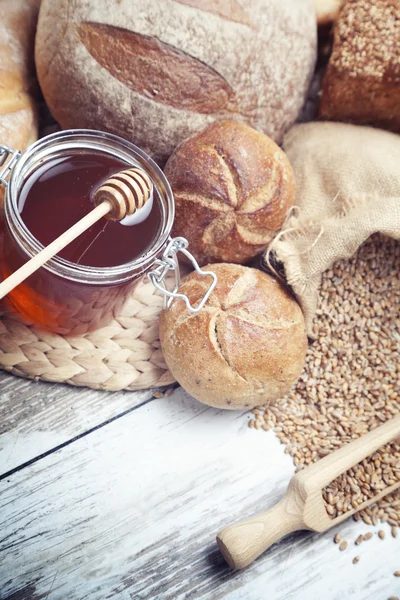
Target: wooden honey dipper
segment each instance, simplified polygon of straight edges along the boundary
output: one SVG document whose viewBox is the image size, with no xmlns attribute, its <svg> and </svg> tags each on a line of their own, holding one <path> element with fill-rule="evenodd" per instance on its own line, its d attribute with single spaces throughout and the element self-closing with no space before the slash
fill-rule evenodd
<svg viewBox="0 0 400 600">
<path fill-rule="evenodd" d="M 358 506 L 335 518 L 331 518 L 327 513 L 322 493 L 323 489 L 339 476 L 386 444 L 400 436 L 400 414 L 382 425 L 304 469 L 292 477 L 282 500 L 268 511 L 226 527 L 217 536 L 217 543 L 225 559 L 232 568 L 239 569 L 246 567 L 250 564 L 274 543 L 290 533 L 300 530 L 309 530 L 317 532 L 323 532 L 337 525 L 344 520 L 400 487 L 400 480 L 380 491 L 374 497 L 367 500 Z"/>
<path fill-rule="evenodd" d="M 136 224 L 134 220 L 136 214 L 138 223 L 145 219 L 139 214 L 144 211 L 144 204 L 152 202 L 153 195 L 153 185 L 150 178 L 143 170 L 136 168 L 131 168 L 112 175 L 95 192 L 93 198 L 95 208 L 57 238 L 6 279 L 0 285 L 0 300 L 54 256 L 99 220 L 104 217 L 110 220 L 119 221 L 130 218 L 130 225 Z"/>
</svg>

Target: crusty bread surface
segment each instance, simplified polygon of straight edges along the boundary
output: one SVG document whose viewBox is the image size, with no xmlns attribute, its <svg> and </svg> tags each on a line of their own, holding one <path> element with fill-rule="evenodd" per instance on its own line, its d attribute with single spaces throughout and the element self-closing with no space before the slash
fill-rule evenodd
<svg viewBox="0 0 400 600">
<path fill-rule="evenodd" d="M 0 34 L 0 143 L 16 149 L 24 149 L 37 138 L 37 117 L 35 101 L 32 96 L 35 86 L 34 55 L 34 38 L 39 4 L 38 0 L 2 0 L 1 5 Z"/>
<path fill-rule="evenodd" d="M 160 338 L 165 359 L 174 377 L 196 399 L 211 406 L 229 409 L 248 408 L 269 403 L 287 393 L 303 368 L 307 344 L 303 317 L 300 307 L 286 289 L 270 276 L 256 269 L 230 264 L 217 264 L 206 267 L 217 275 L 218 283 L 206 305 L 198 314 L 190 314 L 182 300 L 175 300 L 170 307 L 162 313 L 160 321 Z M 180 291 L 188 296 L 193 305 L 202 297 L 209 284 L 209 280 L 192 273 L 184 282 Z"/>
<path fill-rule="evenodd" d="M 334 44 L 332 53 L 323 82 L 320 109 L 320 115 L 327 120 L 341 121 L 375 126 L 400 133 L 400 0 L 346 0 L 341 9 L 334 30 Z"/>
<path fill-rule="evenodd" d="M 34 37 L 40 0 L 1 0 L 0 37 L 0 144 L 16 150 L 24 150 L 37 139 L 38 129 L 37 107 L 33 95 L 36 83 L 34 65 Z M 2 212 L 4 189 L 0 185 L 0 222 L 2 219 Z"/>
<path fill-rule="evenodd" d="M 294 198 L 294 179 L 292 169 L 286 155 L 270 138 L 248 126 L 231 121 L 219 121 L 183 142 L 171 156 L 164 170 L 173 190 L 176 206 L 173 234 L 187 238 L 190 244 L 190 249 L 201 265 L 210 262 L 224 262 L 245 263 L 262 251 L 282 224 Z"/>
<path fill-rule="evenodd" d="M 247 122 L 279 142 L 298 114 L 304 101 L 316 59 L 316 24 L 313 0 L 249 0 L 245 3 L 232 0 L 42 0 L 36 43 L 36 62 L 40 84 L 53 116 L 64 128 L 79 127 L 106 130 L 128 138 L 163 164 L 178 143 L 215 120 L 226 118 Z"/>
</svg>

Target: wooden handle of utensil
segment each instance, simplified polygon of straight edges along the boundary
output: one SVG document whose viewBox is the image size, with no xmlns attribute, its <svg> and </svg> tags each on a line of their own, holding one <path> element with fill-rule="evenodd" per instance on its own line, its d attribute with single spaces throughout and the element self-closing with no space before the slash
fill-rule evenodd
<svg viewBox="0 0 400 600">
<path fill-rule="evenodd" d="M 349 443 L 299 472 L 295 477 L 301 481 L 307 481 L 308 487 L 314 489 L 318 488 L 322 489 L 340 475 L 365 458 L 371 455 L 383 446 L 400 436 L 400 413 L 379 426 Z"/>
<path fill-rule="evenodd" d="M 249 565 L 274 543 L 290 533 L 305 528 L 298 511 L 294 513 L 288 511 L 289 496 L 285 496 L 280 502 L 268 511 L 226 527 L 217 534 L 217 542 L 221 552 L 229 565 L 235 569 L 242 569 Z"/>
<path fill-rule="evenodd" d="M 110 202 L 103 202 L 51 243 L 42 250 L 0 284 L 0 300 L 26 279 L 69 244 L 80 235 L 109 212 L 111 208 Z"/>
<path fill-rule="evenodd" d="M 400 415 L 397 415 L 384 424 L 306 468 L 294 476 L 282 501 L 273 508 L 264 513 L 225 528 L 217 535 L 217 542 L 224 557 L 232 568 L 240 569 L 247 566 L 274 543 L 291 532 L 302 529 L 312 529 L 316 531 L 323 531 L 351 515 L 354 511 L 347 513 L 339 518 L 330 520 L 325 512 L 322 501 L 322 489 L 339 475 L 400 435 Z M 309 499 L 318 497 L 318 503 L 311 506 L 314 524 L 308 516 L 305 525 L 303 512 Z M 383 495 L 395 490 L 400 483 L 396 483 L 357 508 L 361 509 L 374 502 Z M 317 510 L 320 505 L 325 518 L 321 522 L 321 514 Z"/>
</svg>

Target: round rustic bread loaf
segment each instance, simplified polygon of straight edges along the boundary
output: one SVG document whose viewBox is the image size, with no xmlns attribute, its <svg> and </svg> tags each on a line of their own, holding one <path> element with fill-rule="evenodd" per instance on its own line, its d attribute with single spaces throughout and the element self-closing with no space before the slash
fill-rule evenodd
<svg viewBox="0 0 400 600">
<path fill-rule="evenodd" d="M 174 193 L 176 208 L 173 234 L 187 238 L 190 243 L 190 249 L 200 264 L 211 262 L 224 262 L 245 263 L 262 251 L 283 223 L 289 207 L 293 205 L 294 191 L 294 180 L 291 166 L 284 152 L 267 136 L 246 125 L 231 121 L 218 121 L 182 143 L 168 160 L 164 170 Z"/>
<path fill-rule="evenodd" d="M 182 300 L 175 300 L 170 307 L 162 313 L 160 321 L 160 337 L 165 360 L 174 377 L 194 397 L 207 405 L 229 409 L 247 408 L 266 404 L 286 394 L 299 375 L 304 365 L 307 343 L 302 312 L 299 306 L 286 289 L 270 276 L 256 269 L 230 264 L 216 264 L 206 268 L 217 274 L 218 283 L 204 308 L 197 314 L 190 314 Z M 209 284 L 208 279 L 191 274 L 179 289 L 194 303 L 202 297 Z"/>
<path fill-rule="evenodd" d="M 316 50 L 316 31 L 315 12 L 312 0 L 249 0 L 245 3 L 231 0 L 43 0 L 39 20 L 36 45 L 36 61 L 39 80 L 46 100 L 54 116 L 64 128 L 79 127 L 107 130 L 128 138 L 160 161 L 164 161 L 179 142 L 216 119 L 233 118 L 247 122 L 279 141 L 296 117 L 303 103 L 315 62 Z"/>
</svg>

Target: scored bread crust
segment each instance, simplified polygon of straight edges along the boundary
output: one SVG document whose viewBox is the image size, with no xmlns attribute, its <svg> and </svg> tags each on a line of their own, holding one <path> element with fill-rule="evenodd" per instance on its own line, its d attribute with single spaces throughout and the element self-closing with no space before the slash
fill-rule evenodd
<svg viewBox="0 0 400 600">
<path fill-rule="evenodd" d="M 38 123 L 36 103 L 32 95 L 35 87 L 35 74 L 33 61 L 34 37 L 40 0 L 1 0 L 0 36 L 0 144 L 10 147 L 16 150 L 24 150 L 37 139 L 38 131 Z M 0 209 L 2 204 L 4 190 L 0 187 Z"/>
<path fill-rule="evenodd" d="M 39 0 L 2 0 L 1 8 L 0 33 L 0 143 L 18 149 L 24 149 L 37 138 L 37 115 L 36 106 L 32 95 L 35 85 L 35 74 L 33 61 L 34 39 L 39 4 Z"/>
<path fill-rule="evenodd" d="M 178 143 L 215 120 L 229 118 L 249 123 L 279 141 L 296 118 L 303 104 L 316 59 L 316 26 L 312 0 L 250 0 L 246 3 L 236 0 L 74 0 L 42 0 L 36 43 L 36 62 L 39 81 L 47 103 L 55 119 L 65 128 L 78 127 L 102 129 L 129 139 L 163 164 Z"/>
<path fill-rule="evenodd" d="M 288 210 L 294 203 L 294 178 L 292 168 L 286 155 L 270 138 L 248 126 L 230 121 L 219 121 L 183 142 L 169 158 L 164 171 L 174 194 L 176 207 L 173 234 L 188 238 L 190 249 L 200 264 L 211 262 L 224 262 L 245 263 L 262 251 L 282 225 Z"/>
<path fill-rule="evenodd" d="M 160 338 L 166 363 L 174 376 L 186 391 L 200 401 L 211 406 L 229 409 L 248 408 L 269 403 L 287 393 L 303 368 L 307 346 L 303 314 L 298 304 L 285 288 L 269 275 L 255 269 L 231 264 L 217 264 L 206 267 L 217 275 L 218 283 L 205 307 L 198 314 L 189 314 L 182 300 L 174 300 L 170 308 L 162 312 L 160 320 Z M 187 296 L 194 305 L 203 295 L 209 284 L 207 279 L 191 273 L 179 290 Z"/>
</svg>

